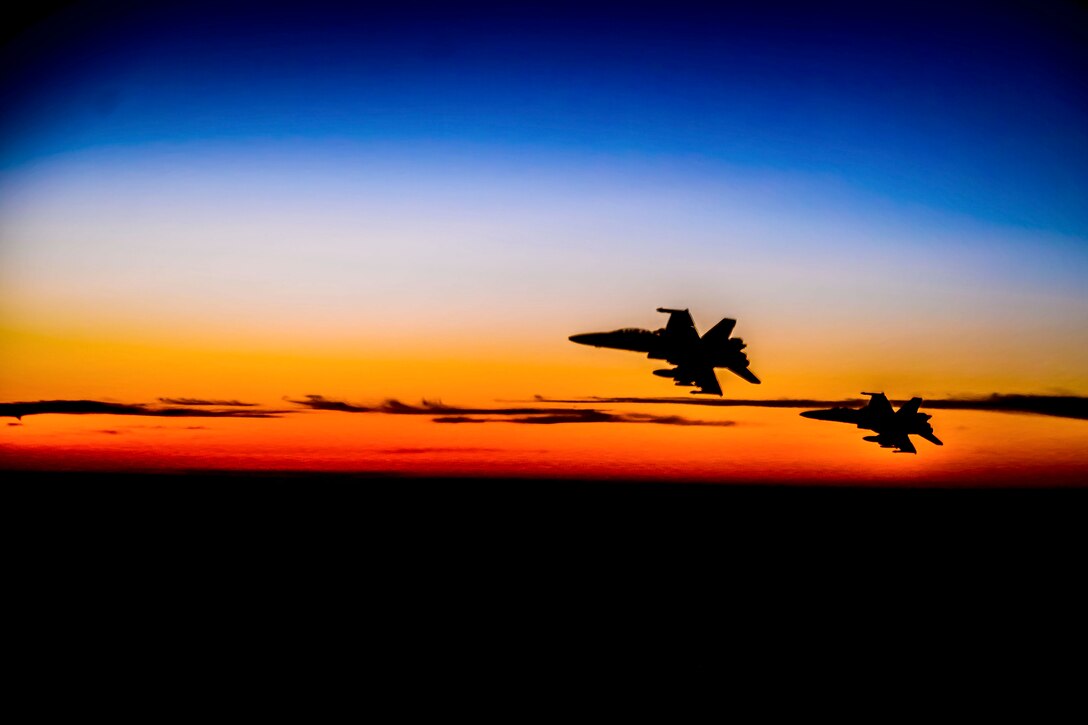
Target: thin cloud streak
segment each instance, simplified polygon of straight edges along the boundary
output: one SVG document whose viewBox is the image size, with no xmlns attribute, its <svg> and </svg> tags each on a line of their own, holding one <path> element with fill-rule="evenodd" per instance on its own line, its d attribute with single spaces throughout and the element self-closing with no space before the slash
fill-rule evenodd
<svg viewBox="0 0 1088 725">
<path fill-rule="evenodd" d="M 49 414 L 83 415 L 94 414 L 170 417 L 220 417 L 243 418 L 277 418 L 287 411 L 251 410 L 207 410 L 171 407 L 152 407 L 142 404 L 125 404 L 88 400 L 42 400 L 44 401 L 0 403 L 0 417 L 13 417 L 20 419 L 26 415 Z"/>
<path fill-rule="evenodd" d="M 257 403 L 252 403 L 235 400 L 214 400 L 190 398 L 173 398 L 159 397 L 159 402 L 169 405 L 188 406 L 236 407 L 256 407 Z"/>
<path fill-rule="evenodd" d="M 972 396 L 959 398 L 925 399 L 921 408 L 938 409 L 956 409 L 1043 415 L 1088 420 L 1088 397 L 1074 396 L 1053 396 L 1022 394 L 1001 394 L 995 393 L 988 396 Z M 657 397 L 602 397 L 594 396 L 572 399 L 553 399 L 537 395 L 534 400 L 541 403 L 564 404 L 663 404 L 717 407 L 821 408 L 840 407 L 854 407 L 864 405 L 867 400 L 855 398 L 836 400 L 792 399 L 764 400 L 742 399 L 700 399 Z M 907 400 L 891 400 L 893 404 L 900 405 Z"/>
<path fill-rule="evenodd" d="M 560 404 L 674 404 L 713 407 L 762 407 L 785 408 L 823 407 L 858 405 L 866 402 L 861 399 L 827 400 L 807 399 L 785 399 L 771 400 L 749 399 L 720 399 L 668 397 L 610 397 L 592 396 L 570 399 L 553 399 L 538 395 L 533 398 L 539 403 Z"/>
<path fill-rule="evenodd" d="M 392 398 L 371 406 L 358 405 L 317 395 L 307 395 L 305 400 L 284 399 L 289 402 L 313 410 L 392 415 L 425 415 L 440 423 L 469 423 L 502 422 L 537 425 L 568 423 L 646 423 L 682 426 L 733 426 L 736 422 L 696 420 L 674 415 L 661 416 L 645 413 L 614 413 L 594 407 L 544 407 L 549 406 L 591 406 L 627 404 L 720 407 L 804 408 L 859 407 L 865 404 L 865 399 L 851 398 L 835 400 L 801 399 L 758 400 L 754 399 L 709 399 L 657 397 L 590 397 L 567 399 L 553 399 L 538 395 L 534 399 L 541 406 L 484 408 L 452 406 L 424 399 L 420 405 L 411 405 Z M 303 411 L 262 409 L 251 403 L 182 398 L 158 398 L 188 407 L 127 404 L 88 400 L 52 400 L 0 403 L 0 416 L 20 419 L 25 415 L 48 414 L 82 415 L 101 414 L 158 417 L 231 418 L 278 418 Z M 1055 396 L 995 393 L 989 396 L 935 399 L 926 399 L 921 407 L 931 409 L 955 409 L 1042 415 L 1088 420 L 1088 396 Z M 894 400 L 898 406 L 906 401 Z"/>
<path fill-rule="evenodd" d="M 320 395 L 306 395 L 306 400 L 295 400 L 287 398 L 288 402 L 318 410 L 329 410 L 354 413 L 378 413 L 396 415 L 435 415 L 454 416 L 477 415 L 536 415 L 560 412 L 578 413 L 585 408 L 552 408 L 530 407 L 504 408 L 476 408 L 449 406 L 439 402 L 435 402 L 424 399 L 418 407 L 393 399 L 387 399 L 375 406 L 366 406 L 353 404 L 343 401 L 332 400 Z"/>
<path fill-rule="evenodd" d="M 956 399 L 940 399 L 924 402 L 922 406 L 937 409 L 962 409 L 1044 415 L 1088 420 L 1088 398 L 1077 396 L 1051 396 L 1011 394 L 1003 395 L 995 393 L 988 397 Z"/>
<path fill-rule="evenodd" d="M 389 399 L 376 406 L 364 406 L 328 399 L 318 395 L 307 395 L 305 400 L 288 400 L 293 403 L 314 409 L 356 413 L 371 413 L 395 415 L 431 415 L 436 423 L 454 424 L 500 422 L 536 425 L 548 425 L 572 423 L 645 423 L 682 426 L 708 426 L 725 427 L 735 425 L 734 421 L 706 421 L 690 419 L 675 415 L 661 416 L 645 413 L 612 413 L 592 408 L 520 407 L 510 408 L 463 408 L 425 400 L 418 406 L 409 405 L 395 399 Z"/>
<path fill-rule="evenodd" d="M 401 447 L 401 448 L 376 449 L 375 453 L 381 454 L 394 455 L 446 454 L 485 453 L 503 453 L 503 449 L 497 448 L 475 447 Z"/>
<path fill-rule="evenodd" d="M 729 427 L 737 424 L 733 421 L 709 421 L 689 419 L 681 416 L 658 416 L 650 414 L 632 413 L 633 414 L 612 413 L 591 409 L 587 409 L 576 413 L 559 413 L 552 415 L 542 415 L 511 417 L 486 417 L 474 418 L 463 416 L 446 417 L 433 419 L 437 423 L 471 423 L 494 422 L 540 425 L 547 425 L 577 423 L 643 423 L 682 426 L 702 426 Z"/>
</svg>

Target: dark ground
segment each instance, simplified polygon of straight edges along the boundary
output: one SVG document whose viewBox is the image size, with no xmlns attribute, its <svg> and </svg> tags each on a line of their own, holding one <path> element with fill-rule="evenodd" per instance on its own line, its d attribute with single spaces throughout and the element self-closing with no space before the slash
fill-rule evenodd
<svg viewBox="0 0 1088 725">
<path fill-rule="evenodd" d="M 353 687 L 363 664 L 404 685 L 432 666 L 445 679 L 482 655 L 506 680 L 525 680 L 521 664 L 547 656 L 596 683 L 601 656 L 672 672 L 691 649 L 772 682 L 800 660 L 802 677 L 839 672 L 833 664 L 844 652 L 854 668 L 886 680 L 889 664 L 924 661 L 905 681 L 916 690 L 938 674 L 959 689 L 964 670 L 1005 673 L 1010 665 L 1036 670 L 1047 642 L 1072 648 L 1083 616 L 1082 584 L 1088 489 L 921 490 L 544 480 L 425 479 L 325 474 L 104 474 L 8 472 L 1 487 L 5 542 L 4 579 L 10 629 L 31 643 L 16 659 L 29 672 L 68 668 L 77 679 L 111 671 L 102 657 L 126 657 L 125 682 L 155 691 L 165 683 L 211 676 L 230 688 L 245 671 L 286 677 L 287 691 L 311 670 Z M 164 681 L 159 666 L 165 660 L 186 675 Z M 278 703 L 279 693 L 261 692 L 258 700 Z"/>
<path fill-rule="evenodd" d="M 188 602 L 196 591 L 203 597 L 264 591 L 281 605 L 297 600 L 321 606 L 325 596 L 357 602 L 361 594 L 380 604 L 396 601 L 410 607 L 448 606 L 452 597 L 473 597 L 497 587 L 504 597 L 554 597 L 556 591 L 596 592 L 634 589 L 639 597 L 720 600 L 723 591 L 744 601 L 763 596 L 773 608 L 837 606 L 844 612 L 876 612 L 892 603 L 933 614 L 963 595 L 979 597 L 985 607 L 1029 597 L 1035 602 L 1074 601 L 1064 592 L 1079 589 L 1088 542 L 1088 488 L 929 489 L 704 484 L 569 480 L 426 478 L 339 474 L 260 473 L 112 474 L 8 472 L 0 489 L 14 582 L 24 574 L 31 583 L 18 591 L 63 591 L 57 602 L 131 591 L 136 598 Z"/>
<path fill-rule="evenodd" d="M 104 536 L 129 534 L 134 542 L 200 536 L 229 540 L 247 535 L 269 537 L 298 536 L 303 542 L 331 537 L 353 540 L 390 536 L 418 541 L 442 536 L 451 546 L 485 538 L 495 545 L 504 540 L 561 545 L 565 537 L 619 537 L 636 543 L 694 540 L 746 542 L 760 541 L 771 547 L 801 538 L 813 543 L 883 541 L 891 545 L 921 545 L 935 538 L 980 537 L 996 546 L 1021 539 L 1025 547 L 1038 540 L 1083 540 L 1088 488 L 1032 486 L 992 488 L 879 486 L 849 487 L 803 484 L 723 484 L 588 480 L 429 478 L 367 474 L 271 472 L 206 472 L 146 473 L 7 472 L 2 474 L 8 514 L 17 523 L 62 535 L 68 531 Z"/>
</svg>

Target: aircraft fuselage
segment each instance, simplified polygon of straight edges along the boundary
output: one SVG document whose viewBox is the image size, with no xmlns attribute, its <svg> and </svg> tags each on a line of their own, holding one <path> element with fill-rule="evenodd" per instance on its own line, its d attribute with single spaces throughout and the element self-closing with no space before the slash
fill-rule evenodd
<svg viewBox="0 0 1088 725">
<path fill-rule="evenodd" d="M 855 425 L 859 428 L 873 431 L 879 434 L 888 433 L 902 433 L 915 434 L 932 433 L 932 427 L 929 422 L 931 415 L 924 413 L 915 413 L 904 419 L 895 415 L 885 415 L 875 414 L 867 408 L 858 409 L 841 408 L 801 412 L 802 417 L 820 420 L 839 422 Z"/>
<path fill-rule="evenodd" d="M 897 412 L 893 411 L 885 396 L 881 394 L 868 394 L 873 396 L 868 405 L 859 409 L 839 407 L 830 409 L 807 411 L 800 413 L 805 418 L 851 424 L 859 428 L 876 432 L 876 436 L 866 436 L 864 440 L 878 443 L 881 447 L 894 448 L 910 453 L 916 452 L 909 440 L 909 435 L 918 435 L 937 445 L 942 445 L 941 441 L 937 439 L 929 422 L 931 415 L 916 411 L 922 400 L 916 397 Z"/>
<path fill-rule="evenodd" d="M 659 312 L 669 314 L 669 320 L 665 328 L 651 331 L 639 328 L 627 328 L 606 332 L 577 334 L 569 337 L 572 342 L 585 345 L 644 353 L 652 360 L 662 360 L 677 367 L 653 371 L 655 375 L 673 379 L 676 385 L 700 388 L 694 394 L 723 395 L 713 368 L 726 368 L 753 385 L 761 382 L 749 369 L 749 362 L 743 350 L 746 346 L 741 339 L 730 337 L 737 320 L 725 318 L 703 335 L 698 334 L 688 309 L 657 308 Z"/>
<path fill-rule="evenodd" d="M 610 332 L 590 333 L 574 335 L 569 338 L 573 342 L 586 345 L 646 353 L 649 359 L 665 360 L 673 364 L 686 365 L 699 363 L 713 367 L 748 367 L 749 363 L 745 354 L 741 352 L 746 346 L 741 338 L 732 338 L 711 342 L 700 339 L 694 339 L 690 345 L 666 339 L 663 329 L 654 331 L 644 329 L 628 328 Z"/>
</svg>

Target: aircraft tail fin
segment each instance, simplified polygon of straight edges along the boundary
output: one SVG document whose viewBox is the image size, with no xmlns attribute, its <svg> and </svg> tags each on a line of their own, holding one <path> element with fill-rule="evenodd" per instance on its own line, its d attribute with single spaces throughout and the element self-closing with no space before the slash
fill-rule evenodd
<svg viewBox="0 0 1088 725">
<path fill-rule="evenodd" d="M 729 339 L 736 324 L 736 319 L 724 318 L 712 328 L 703 335 L 702 340 L 705 342 L 716 343 L 723 342 Z"/>
<path fill-rule="evenodd" d="M 904 418 L 912 416 L 917 413 L 922 402 L 922 398 L 918 397 L 913 397 L 911 400 L 901 406 L 896 415 Z"/>
<path fill-rule="evenodd" d="M 666 335 L 671 339 L 687 344 L 698 340 L 698 335 L 695 329 L 694 323 L 689 311 L 685 309 L 658 308 L 659 312 L 666 313 L 670 316 L 665 328 Z"/>
<path fill-rule="evenodd" d="M 885 394 L 881 392 L 864 392 L 860 393 L 871 397 L 865 408 L 882 417 L 890 417 L 893 413 L 892 407 Z"/>
</svg>

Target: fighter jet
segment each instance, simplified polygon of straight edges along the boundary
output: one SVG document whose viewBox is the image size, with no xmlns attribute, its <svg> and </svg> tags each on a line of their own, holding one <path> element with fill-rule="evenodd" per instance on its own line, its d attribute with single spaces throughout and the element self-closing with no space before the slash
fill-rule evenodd
<svg viewBox="0 0 1088 725">
<path fill-rule="evenodd" d="M 855 409 L 840 407 L 822 410 L 806 411 L 799 414 L 808 418 L 853 424 L 860 428 L 874 431 L 877 435 L 863 437 L 866 441 L 878 443 L 882 448 L 893 448 L 898 453 L 917 453 L 908 435 L 916 434 L 937 445 L 944 445 L 935 435 L 929 421 L 930 415 L 918 412 L 922 398 L 914 397 L 895 412 L 884 393 L 861 393 L 871 397 L 865 408 Z"/>
<path fill-rule="evenodd" d="M 652 331 L 638 328 L 627 328 L 609 332 L 581 334 L 570 336 L 571 341 L 581 344 L 647 353 L 648 359 L 663 360 L 676 367 L 652 371 L 655 375 L 673 379 L 677 386 L 700 387 L 691 394 L 723 395 L 714 371 L 714 367 L 725 367 L 750 383 L 757 384 L 761 382 L 748 368 L 749 362 L 743 350 L 746 346 L 741 339 L 730 337 L 736 323 L 735 319 L 723 319 L 700 338 L 689 311 L 663 308 L 658 308 L 658 312 L 670 314 L 665 328 Z"/>
</svg>

